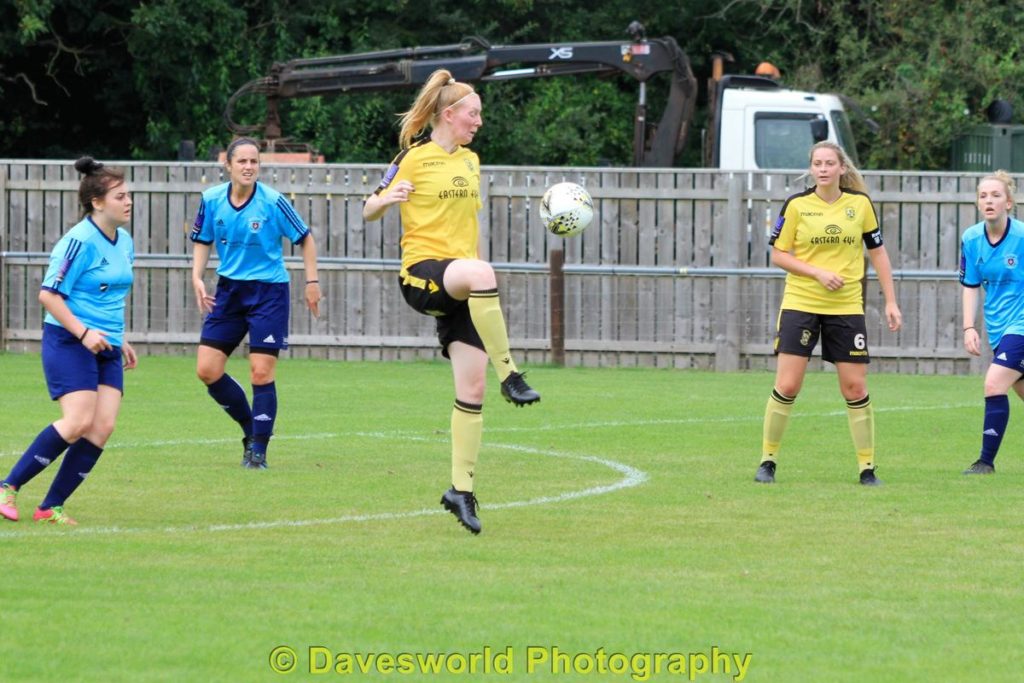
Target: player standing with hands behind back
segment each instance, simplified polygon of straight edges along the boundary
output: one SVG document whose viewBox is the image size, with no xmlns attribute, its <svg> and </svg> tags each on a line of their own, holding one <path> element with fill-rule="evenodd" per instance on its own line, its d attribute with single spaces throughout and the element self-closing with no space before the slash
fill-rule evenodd
<svg viewBox="0 0 1024 683">
<path fill-rule="evenodd" d="M 267 469 L 267 446 L 272 433 L 278 408 L 275 381 L 276 362 L 281 349 L 286 349 L 290 306 L 289 277 L 284 265 L 282 237 L 301 247 L 305 275 L 304 298 L 309 310 L 317 317 L 322 296 L 317 276 L 317 254 L 312 234 L 284 195 L 258 181 L 260 162 L 258 144 L 249 138 L 237 138 L 227 147 L 226 166 L 230 181 L 204 191 L 190 239 L 194 242 L 193 285 L 199 309 L 206 315 L 197 354 L 197 374 L 212 397 L 243 430 L 243 468 Z M 247 333 L 249 337 L 249 361 L 253 398 L 251 408 L 243 388 L 225 371 L 228 358 Z M 203 278 L 214 242 L 220 259 L 216 297 L 208 295 Z"/>
<path fill-rule="evenodd" d="M 762 460 L 754 480 L 761 483 L 774 483 L 777 456 L 793 404 L 802 385 L 809 359 L 820 335 L 824 360 L 835 364 L 841 393 L 846 401 L 849 425 L 860 469 L 859 483 L 871 486 L 881 484 L 875 474 L 874 418 L 866 383 L 868 356 L 862 287 L 864 247 L 876 272 L 885 300 L 885 313 L 890 331 L 897 331 L 903 322 L 895 297 L 892 270 L 873 207 L 860 174 L 840 146 L 827 141 L 815 144 L 811 149 L 810 173 L 817 185 L 787 199 L 771 236 L 772 263 L 788 272 L 776 335 L 777 373 L 764 418 Z"/>
<path fill-rule="evenodd" d="M 444 493 L 441 502 L 472 534 L 481 532 L 474 489 L 474 474 L 482 437 L 482 410 L 488 359 L 498 375 L 504 398 L 520 407 L 540 400 L 539 394 L 527 385 L 512 359 L 505 321 L 500 305 L 495 274 L 490 264 L 479 257 L 480 168 L 478 156 L 466 147 L 482 125 L 480 97 L 469 84 L 455 81 L 447 70 L 435 71 L 420 91 L 411 109 L 402 116 L 399 152 L 376 191 L 366 201 L 363 212 L 364 220 L 378 220 L 394 203 L 400 206 L 403 230 L 400 287 L 406 302 L 416 311 L 436 317 L 438 337 L 445 356 L 451 360 L 456 394 L 451 417 L 452 447 L 452 488 Z M 429 126 L 430 136 L 413 142 Z"/>
<path fill-rule="evenodd" d="M 1024 363 L 1024 272 L 1019 261 L 1024 254 L 1024 224 L 1008 215 L 1014 204 L 1014 185 L 1007 172 L 999 171 L 981 179 L 977 188 L 977 206 L 984 220 L 966 229 L 962 238 L 960 274 L 965 349 L 972 355 L 981 356 L 981 339 L 974 324 L 977 312 L 979 286 L 985 288 L 984 319 L 994 357 L 985 377 L 984 387 L 985 405 L 981 451 L 979 457 L 963 474 L 994 474 L 994 462 L 1009 420 L 1009 401 L 1007 394 L 1011 387 L 1024 399 L 1024 384 L 1021 380 Z"/>
<path fill-rule="evenodd" d="M 43 369 L 51 398 L 59 402 L 63 416 L 40 432 L 0 485 L 0 516 L 17 522 L 16 496 L 19 490 L 67 450 L 49 491 L 33 515 L 34 521 L 66 525 L 77 524 L 63 510 L 64 503 L 93 469 L 113 431 L 123 395 L 123 370 L 136 367 L 136 354 L 125 338 L 125 302 L 133 281 L 133 238 L 121 227 L 131 219 L 132 199 L 123 171 L 83 157 L 74 166 L 83 175 L 78 192 L 84 218 L 58 241 L 51 254 L 48 268 L 38 297 L 46 312 L 41 346 Z"/>
</svg>

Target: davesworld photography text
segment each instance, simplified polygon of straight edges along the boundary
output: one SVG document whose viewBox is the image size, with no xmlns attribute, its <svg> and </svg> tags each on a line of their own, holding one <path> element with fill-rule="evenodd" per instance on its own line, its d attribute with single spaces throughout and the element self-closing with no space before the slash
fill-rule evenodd
<svg viewBox="0 0 1024 683">
<path fill-rule="evenodd" d="M 311 674 L 354 676 L 382 674 L 414 675 L 418 677 L 462 675 L 471 676 L 487 675 L 498 677 L 505 675 L 535 676 L 540 680 L 561 675 L 621 676 L 634 681 L 648 681 L 655 677 L 694 681 L 706 676 L 728 676 L 737 683 L 746 679 L 753 657 L 751 652 L 725 652 L 716 645 L 702 650 L 656 651 L 629 652 L 601 647 L 584 651 L 573 651 L 550 645 L 507 646 L 501 647 L 484 646 L 478 651 L 460 652 L 423 651 L 359 652 L 337 650 L 321 645 L 297 646 L 281 645 L 271 651 L 268 662 L 271 670 L 280 674 L 299 672 Z"/>
</svg>

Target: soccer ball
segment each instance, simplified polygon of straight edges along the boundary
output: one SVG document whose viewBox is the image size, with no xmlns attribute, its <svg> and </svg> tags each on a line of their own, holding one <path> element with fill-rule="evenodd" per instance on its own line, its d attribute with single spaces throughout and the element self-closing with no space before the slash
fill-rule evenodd
<svg viewBox="0 0 1024 683">
<path fill-rule="evenodd" d="M 562 182 L 552 186 L 544 193 L 540 206 L 540 213 L 543 224 L 553 234 L 562 237 L 568 237 L 578 234 L 590 224 L 593 218 L 593 201 L 586 189 L 576 183 Z"/>
</svg>

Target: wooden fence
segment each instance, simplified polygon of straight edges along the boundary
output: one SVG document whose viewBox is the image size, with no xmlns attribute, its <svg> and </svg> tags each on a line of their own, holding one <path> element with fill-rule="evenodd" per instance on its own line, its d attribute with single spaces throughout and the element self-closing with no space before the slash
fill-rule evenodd
<svg viewBox="0 0 1024 683">
<path fill-rule="evenodd" d="M 804 188 L 804 180 L 794 173 L 732 173 L 713 170 L 483 167 L 481 224 L 484 253 L 499 267 L 500 288 L 513 344 L 530 364 L 551 360 L 551 294 L 548 263 L 553 251 L 564 250 L 564 317 L 553 326 L 564 330 L 565 360 L 570 365 L 637 365 L 723 369 L 772 368 L 771 341 L 782 289 L 781 271 L 770 268 L 768 234 L 786 196 Z M 322 317 L 315 321 L 300 302 L 302 287 L 294 286 L 290 355 L 340 359 L 394 359 L 438 357 L 432 320 L 407 308 L 396 286 L 400 228 L 397 211 L 374 223 L 361 220 L 362 198 L 376 187 L 383 165 L 266 166 L 262 180 L 289 196 L 314 232 L 321 256 L 321 284 L 327 299 Z M 876 282 L 869 282 L 867 304 L 869 342 L 877 369 L 905 372 L 956 373 L 980 371 L 983 361 L 969 360 L 961 347 L 959 288 L 956 278 L 960 234 L 977 219 L 973 198 L 978 175 L 879 172 L 866 174 L 898 279 L 897 290 L 906 325 L 894 335 L 882 325 L 882 298 Z M 137 256 L 135 285 L 129 303 L 129 338 L 146 353 L 192 353 L 201 324 L 190 284 L 190 247 L 187 236 L 203 190 L 225 179 L 221 168 L 211 163 L 129 163 L 125 164 L 134 197 L 133 235 Z M 77 176 L 69 161 L 0 161 L 0 343 L 7 350 L 35 349 L 40 337 L 42 313 L 36 298 L 50 248 L 77 219 Z M 595 199 L 596 220 L 581 236 L 564 240 L 549 235 L 540 223 L 537 207 L 544 188 L 563 179 L 585 184 Z M 300 276 L 300 261 L 294 253 L 289 265 Z"/>
</svg>

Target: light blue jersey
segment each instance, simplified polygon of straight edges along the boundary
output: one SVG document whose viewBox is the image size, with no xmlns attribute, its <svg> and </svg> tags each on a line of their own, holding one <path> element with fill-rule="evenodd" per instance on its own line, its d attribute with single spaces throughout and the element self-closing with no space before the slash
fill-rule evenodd
<svg viewBox="0 0 1024 683">
<path fill-rule="evenodd" d="M 236 207 L 229 202 L 231 183 L 225 183 L 212 188 L 203 193 L 202 200 L 191 234 L 191 241 L 203 244 L 215 244 L 220 261 L 217 274 L 230 279 L 271 283 L 283 283 L 289 280 L 283 261 L 282 236 L 294 244 L 302 243 L 310 230 L 295 211 L 288 199 L 275 190 L 257 182 L 252 195 L 244 205 Z"/>
<path fill-rule="evenodd" d="M 41 288 L 61 295 L 71 311 L 86 327 L 106 332 L 108 342 L 114 346 L 123 346 L 125 300 L 131 289 L 133 278 L 134 247 L 130 233 L 119 227 L 112 242 L 90 218 L 86 217 L 63 236 L 51 252 L 49 266 Z M 48 312 L 44 322 L 54 325 L 63 326 Z"/>
<path fill-rule="evenodd" d="M 997 244 L 990 244 L 983 221 L 966 229 L 962 238 L 960 271 L 959 276 L 961 284 L 967 287 L 983 287 L 985 291 L 984 315 L 990 346 L 996 348 L 1003 336 L 1009 334 L 1024 335 L 1024 267 L 1020 264 L 1024 254 L 1024 223 L 1012 218 L 1008 220 L 1007 230 Z"/>
</svg>

